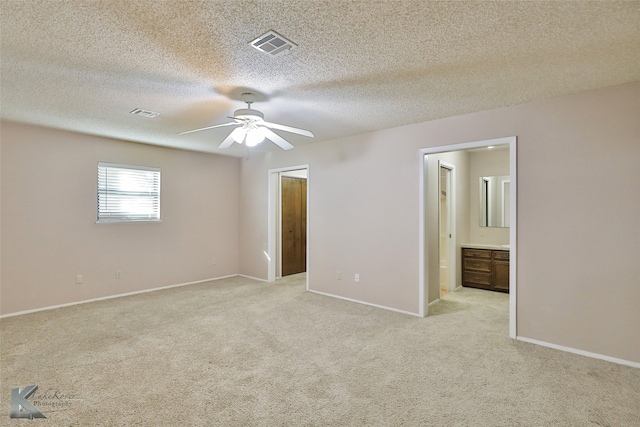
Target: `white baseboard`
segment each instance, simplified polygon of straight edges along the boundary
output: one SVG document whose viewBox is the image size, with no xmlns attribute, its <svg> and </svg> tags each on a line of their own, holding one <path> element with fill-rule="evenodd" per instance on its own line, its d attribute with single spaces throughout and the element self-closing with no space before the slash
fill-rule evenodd
<svg viewBox="0 0 640 427">
<path fill-rule="evenodd" d="M 246 275 L 242 274 L 240 274 L 236 275 L 245 278 L 254 280 L 264 282 L 268 282 L 268 280 L 251 276 Z"/>
<path fill-rule="evenodd" d="M 51 306 L 11 313 L 0 315 L 0 319 L 32 313 L 51 310 L 70 306 L 106 300 L 140 294 L 178 287 L 202 283 L 211 281 L 215 281 L 238 276 L 237 274 L 230 275 L 184 283 L 148 289 L 126 293 L 112 295 L 74 302 Z"/>
<path fill-rule="evenodd" d="M 559 345 L 537 340 L 519 336 L 517 336 L 516 339 L 521 341 L 546 347 L 558 350 L 593 358 L 628 366 L 636 368 L 640 368 L 640 363 L 612 357 L 573 348 Z"/>
<path fill-rule="evenodd" d="M 410 312 L 390 307 L 380 305 L 372 303 L 362 301 L 340 296 L 328 293 L 312 290 L 307 290 L 310 292 L 325 296 L 361 304 L 387 310 L 409 315 L 413 316 L 422 317 L 418 313 Z"/>
</svg>

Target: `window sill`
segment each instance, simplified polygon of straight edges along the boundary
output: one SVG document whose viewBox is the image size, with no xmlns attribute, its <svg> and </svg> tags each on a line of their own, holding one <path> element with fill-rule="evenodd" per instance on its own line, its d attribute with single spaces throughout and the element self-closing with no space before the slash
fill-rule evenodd
<svg viewBox="0 0 640 427">
<path fill-rule="evenodd" d="M 162 222 L 162 220 L 128 220 L 130 221 L 124 220 L 116 220 L 106 221 L 102 220 L 104 221 L 96 221 L 95 223 L 99 225 L 112 224 L 147 224 L 151 223 L 153 224 Z"/>
</svg>

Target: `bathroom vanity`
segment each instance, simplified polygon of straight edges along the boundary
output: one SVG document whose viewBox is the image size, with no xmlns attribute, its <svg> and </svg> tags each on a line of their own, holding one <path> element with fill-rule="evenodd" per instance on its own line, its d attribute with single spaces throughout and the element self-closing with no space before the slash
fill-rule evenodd
<svg viewBox="0 0 640 427">
<path fill-rule="evenodd" d="M 462 285 L 466 287 L 470 287 L 509 293 L 509 258 L 510 252 L 508 248 L 502 246 L 466 244 L 462 246 Z"/>
</svg>

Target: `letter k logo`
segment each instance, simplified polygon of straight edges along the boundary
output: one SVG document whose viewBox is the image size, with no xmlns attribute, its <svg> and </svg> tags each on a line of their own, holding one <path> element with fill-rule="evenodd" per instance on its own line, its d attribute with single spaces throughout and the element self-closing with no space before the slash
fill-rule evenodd
<svg viewBox="0 0 640 427">
<path fill-rule="evenodd" d="M 26 386 L 24 390 L 17 388 L 12 389 L 12 396 L 11 403 L 10 418 L 26 418 L 30 419 L 37 418 L 46 418 L 46 416 L 30 402 L 26 399 L 29 397 L 38 389 L 38 385 Z"/>
</svg>

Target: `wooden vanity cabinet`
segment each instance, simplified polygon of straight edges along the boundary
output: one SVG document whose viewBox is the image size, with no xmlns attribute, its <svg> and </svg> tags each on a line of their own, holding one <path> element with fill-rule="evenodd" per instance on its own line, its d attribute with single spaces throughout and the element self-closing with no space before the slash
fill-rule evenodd
<svg viewBox="0 0 640 427">
<path fill-rule="evenodd" d="M 462 248 L 462 282 L 463 286 L 503 292 L 509 293 L 509 251 L 505 250 L 501 250 Z"/>
<path fill-rule="evenodd" d="M 501 251 L 497 250 L 492 252 L 493 258 L 493 286 L 495 290 L 509 293 L 509 259 L 510 251 Z"/>
</svg>

